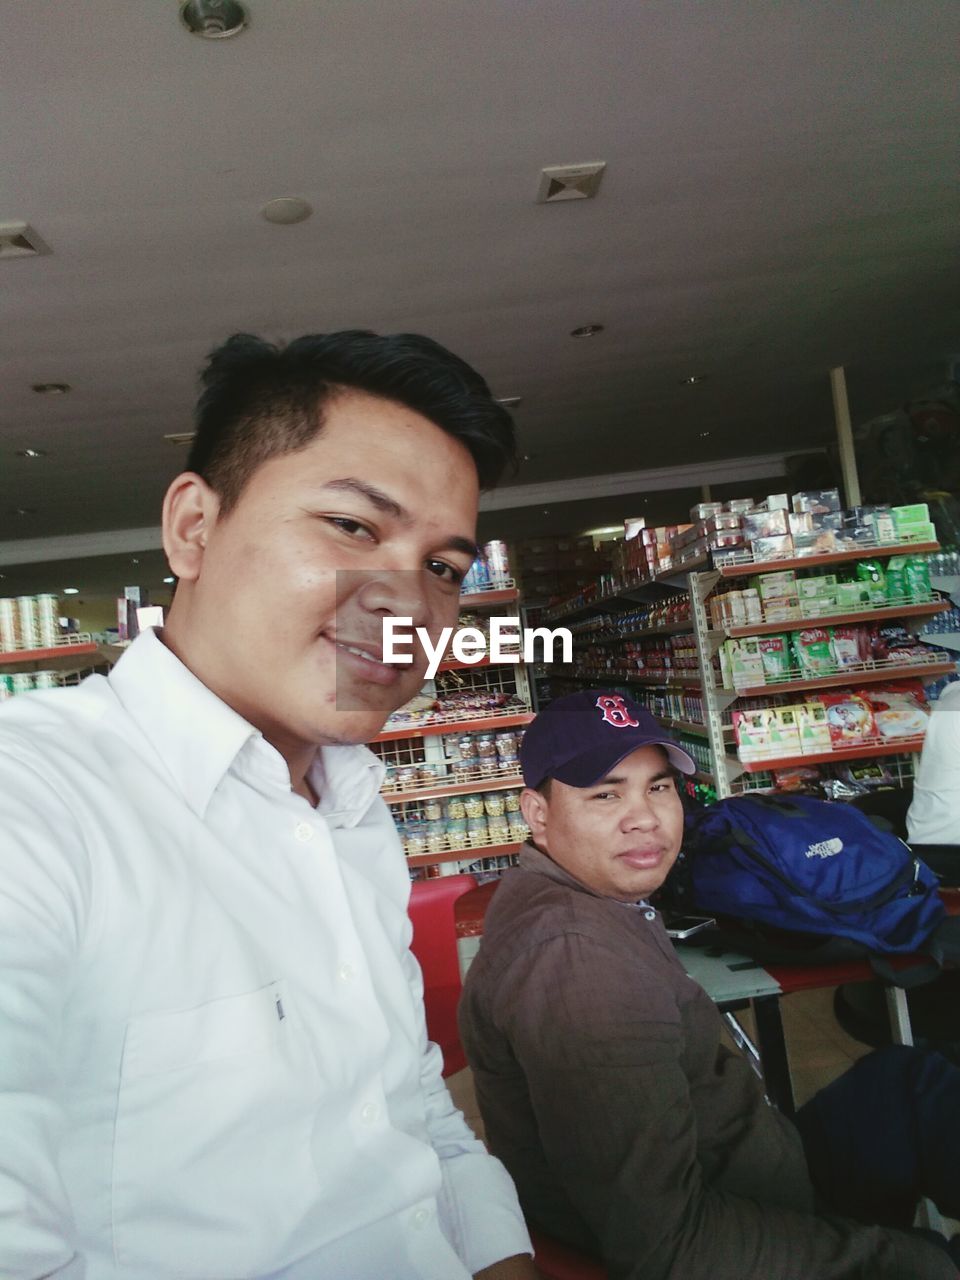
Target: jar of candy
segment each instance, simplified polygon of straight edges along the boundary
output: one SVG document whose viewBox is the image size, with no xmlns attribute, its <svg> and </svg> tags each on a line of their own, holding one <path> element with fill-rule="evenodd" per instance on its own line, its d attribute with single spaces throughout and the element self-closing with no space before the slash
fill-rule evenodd
<svg viewBox="0 0 960 1280">
<path fill-rule="evenodd" d="M 452 765 L 452 777 L 455 782 L 469 781 L 473 773 L 476 762 L 475 760 L 466 760 L 464 761 L 455 761 Z"/>
<path fill-rule="evenodd" d="M 457 748 L 461 760 L 475 760 L 477 756 L 477 742 L 473 735 L 468 734 L 464 734 L 457 740 Z"/>
<path fill-rule="evenodd" d="M 495 758 L 497 754 L 496 741 L 495 735 L 489 732 L 481 733 L 476 736 L 476 752 L 478 757 L 482 760 Z"/>
<path fill-rule="evenodd" d="M 448 819 L 459 819 L 465 817 L 466 813 L 463 796 L 454 796 L 448 798 L 445 805 L 445 817 Z"/>
<path fill-rule="evenodd" d="M 509 826 L 510 836 L 511 841 L 525 841 L 529 835 L 529 829 L 526 823 L 519 814 L 511 815 Z"/>
<path fill-rule="evenodd" d="M 442 801 L 438 798 L 433 798 L 423 801 L 423 815 L 426 820 L 433 821 L 443 818 L 443 810 Z"/>
<path fill-rule="evenodd" d="M 487 819 L 483 816 L 467 817 L 467 842 L 469 847 L 485 845 L 488 841 L 488 834 Z"/>
<path fill-rule="evenodd" d="M 438 771 L 436 766 L 427 764 L 423 764 L 418 767 L 418 779 L 421 784 L 431 785 L 437 781 L 437 775 Z"/>
<path fill-rule="evenodd" d="M 484 793 L 483 800 L 485 812 L 488 817 L 493 817 L 502 816 L 505 811 L 504 801 L 502 793 L 498 791 Z"/>
<path fill-rule="evenodd" d="M 520 810 L 520 792 L 517 790 L 508 790 L 503 792 L 504 808 L 507 813 L 518 813 Z"/>
<path fill-rule="evenodd" d="M 471 794 L 463 798 L 465 813 L 468 819 L 478 818 L 484 816 L 485 810 L 482 796 L 478 794 Z"/>
<path fill-rule="evenodd" d="M 415 788 L 419 781 L 419 769 L 417 765 L 402 765 L 397 768 L 396 772 L 397 786 L 401 789 L 406 790 Z"/>
<path fill-rule="evenodd" d="M 501 731 L 496 734 L 495 739 L 496 752 L 500 760 L 509 760 L 513 761 L 517 760 L 518 747 L 517 736 L 515 732 L 507 731 Z"/>
</svg>

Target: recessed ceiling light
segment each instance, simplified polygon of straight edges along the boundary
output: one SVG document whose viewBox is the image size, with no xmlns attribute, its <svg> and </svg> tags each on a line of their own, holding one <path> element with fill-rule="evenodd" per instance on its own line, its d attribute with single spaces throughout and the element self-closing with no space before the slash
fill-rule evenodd
<svg viewBox="0 0 960 1280">
<path fill-rule="evenodd" d="M 571 331 L 570 336 L 574 338 L 588 338 L 600 333 L 604 330 L 604 325 L 600 324 L 587 324 L 578 327 Z"/>
<path fill-rule="evenodd" d="M 23 458 L 32 459 L 42 458 L 47 456 L 46 451 L 29 448 L 16 451 L 16 455 Z"/>
<path fill-rule="evenodd" d="M 695 385 L 704 381 L 707 375 L 697 374 L 699 375 L 691 375 L 680 380 L 680 385 Z"/>
<path fill-rule="evenodd" d="M 235 0 L 187 0 L 181 4 L 180 17 L 183 24 L 191 33 L 206 39 L 221 39 L 237 35 L 248 25 L 249 17 L 242 4 Z"/>
<path fill-rule="evenodd" d="M 310 217 L 313 211 L 312 206 L 305 200 L 299 197 L 280 197 L 269 201 L 262 207 L 260 211 L 265 220 L 275 224 L 288 225 L 301 222 Z"/>
<path fill-rule="evenodd" d="M 63 589 L 63 595 L 74 595 L 79 594 L 79 589 L 75 587 L 67 587 Z"/>
<path fill-rule="evenodd" d="M 164 435 L 163 439 L 169 443 L 177 445 L 185 445 L 190 443 L 195 439 L 196 432 L 190 431 L 191 432 L 169 433 Z"/>
<path fill-rule="evenodd" d="M 36 508 L 19 507 L 12 509 L 12 514 L 22 517 L 36 514 L 37 510 Z"/>
<path fill-rule="evenodd" d="M 515 397 L 506 397 L 497 399 L 497 403 L 508 409 L 514 409 L 519 407 L 522 402 L 522 397 L 517 396 Z"/>
<path fill-rule="evenodd" d="M 41 383 L 32 385 L 32 389 L 36 394 L 59 395 L 65 394 L 71 390 L 71 386 L 69 384 L 57 382 Z"/>
<path fill-rule="evenodd" d="M 619 524 L 614 526 L 605 526 L 587 530 L 581 535 L 585 537 L 592 536 L 598 536 L 610 534 L 623 534 L 623 524 Z"/>
<path fill-rule="evenodd" d="M 706 438 L 710 436 L 710 430 L 701 432 L 700 433 L 700 439 Z"/>
<path fill-rule="evenodd" d="M 168 576 L 163 579 L 163 583 L 168 585 L 175 583 L 175 578 L 172 576 Z"/>
<path fill-rule="evenodd" d="M 133 557 L 131 559 L 131 564 L 135 566 L 139 566 L 140 562 L 139 558 Z"/>
</svg>

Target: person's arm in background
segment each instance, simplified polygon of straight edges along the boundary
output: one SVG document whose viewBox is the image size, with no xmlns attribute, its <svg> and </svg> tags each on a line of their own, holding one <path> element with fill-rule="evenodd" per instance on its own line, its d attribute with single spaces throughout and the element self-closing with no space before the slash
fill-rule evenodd
<svg viewBox="0 0 960 1280">
<path fill-rule="evenodd" d="M 409 949 L 403 959 L 420 1021 L 421 1083 L 430 1140 L 441 1162 L 443 1181 L 440 1202 L 451 1243 L 471 1274 L 491 1280 L 536 1280 L 539 1274 L 531 1262 L 532 1248 L 512 1180 L 500 1162 L 490 1155 L 455 1106 L 442 1077 L 442 1055 L 438 1046 L 428 1040 L 423 1002 L 423 982 L 419 966 Z"/>
<path fill-rule="evenodd" d="M 5 1280 L 37 1280 L 41 1277 L 82 1280 L 86 1268 L 72 1245 L 74 1230 L 66 1195 L 57 1169 L 62 1117 L 56 1098 L 61 1089 L 62 1056 L 59 1035 L 64 997 L 72 978 L 89 899 L 88 868 L 70 817 L 47 781 L 0 750 L 0 1275 Z"/>
<path fill-rule="evenodd" d="M 696 1117 L 681 1059 L 681 1028 L 670 993 L 646 990 L 634 960 L 585 936 L 558 936 L 522 953 L 499 978 L 496 1020 L 525 1074 L 545 1156 L 569 1198 L 600 1241 L 613 1275 L 632 1280 L 855 1280 L 957 1280 L 949 1256 L 935 1246 L 900 1233 L 819 1216 L 727 1193 L 704 1183 L 698 1161 Z"/>
</svg>

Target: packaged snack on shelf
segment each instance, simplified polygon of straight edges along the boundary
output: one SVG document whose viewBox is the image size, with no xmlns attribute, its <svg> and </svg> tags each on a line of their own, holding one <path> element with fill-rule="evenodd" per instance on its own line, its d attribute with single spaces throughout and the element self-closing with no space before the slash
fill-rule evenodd
<svg viewBox="0 0 960 1280">
<path fill-rule="evenodd" d="M 838 582 L 836 589 L 836 604 L 838 612 L 853 612 L 859 610 L 869 603 L 869 597 L 866 584 L 862 582 Z"/>
<path fill-rule="evenodd" d="M 929 651 L 902 624 L 895 622 L 873 624 L 869 632 L 872 659 L 876 661 L 911 662 L 922 658 Z"/>
<path fill-rule="evenodd" d="M 752 542 L 758 539 L 788 534 L 787 512 L 781 509 L 747 512 L 742 517 L 742 526 L 745 537 Z"/>
<path fill-rule="evenodd" d="M 828 723 L 826 709 L 822 701 L 815 700 L 801 704 L 796 707 L 801 754 L 818 754 L 831 750 L 832 741 Z"/>
<path fill-rule="evenodd" d="M 777 707 L 773 709 L 774 722 L 774 731 L 777 741 L 778 749 L 777 753 L 786 756 L 795 755 L 800 752 L 800 738 L 796 712 L 797 708 L 793 705 Z"/>
<path fill-rule="evenodd" d="M 818 700 L 825 706 L 832 748 L 856 746 L 877 740 L 878 732 L 871 707 L 864 698 L 850 691 L 830 691 L 822 694 Z"/>
<path fill-rule="evenodd" d="M 792 661 L 789 636 L 785 634 L 776 634 L 757 637 L 762 660 L 764 678 L 767 683 L 790 679 Z"/>
<path fill-rule="evenodd" d="M 767 572 L 752 579 L 751 584 L 758 592 L 760 599 L 764 601 L 773 598 L 781 599 L 798 598 L 798 587 L 796 574 L 794 570 Z"/>
<path fill-rule="evenodd" d="M 726 509 L 732 513 L 744 514 L 754 509 L 754 504 L 752 498 L 738 498 L 730 499 L 726 504 Z"/>
<path fill-rule="evenodd" d="M 801 678 L 807 678 L 830 673 L 837 669 L 831 642 L 830 629 L 815 627 L 800 630 L 792 634 L 792 644 L 796 666 L 800 668 Z"/>
<path fill-rule="evenodd" d="M 894 543 L 897 538 L 897 528 L 890 508 L 875 507 L 869 513 L 866 522 L 867 526 L 871 529 L 877 542 L 884 543 Z"/>
<path fill-rule="evenodd" d="M 864 791 L 879 788 L 889 788 L 896 785 L 896 778 L 892 771 L 881 762 L 856 762 L 837 769 L 837 776 Z"/>
<path fill-rule="evenodd" d="M 793 535 L 795 539 L 798 534 L 805 534 L 814 532 L 814 522 L 812 513 L 808 512 L 797 513 L 792 511 L 788 513 L 788 531 Z"/>
<path fill-rule="evenodd" d="M 868 596 L 871 602 L 878 603 L 884 602 L 887 598 L 885 566 L 882 561 L 874 559 L 866 559 L 856 563 L 856 578 L 866 585 Z"/>
<path fill-rule="evenodd" d="M 803 765 L 795 765 L 772 770 L 771 774 L 777 791 L 794 792 L 809 790 L 819 782 L 820 776 L 819 770 L 815 766 Z M 827 733 L 827 745 L 823 750 L 829 750 L 829 736 Z"/>
<path fill-rule="evenodd" d="M 831 629 L 831 639 L 836 666 L 841 669 L 849 667 L 859 666 L 872 659 L 870 630 L 866 626 L 850 625 L 837 625 Z"/>
<path fill-rule="evenodd" d="M 722 502 L 702 502 L 693 506 L 690 511 L 690 517 L 691 521 L 705 520 L 711 517 L 720 515 L 723 511 L 724 507 Z"/>
<path fill-rule="evenodd" d="M 878 731 L 884 738 L 915 737 L 925 732 L 930 713 L 921 682 L 917 680 L 908 680 L 887 685 L 870 686 L 857 691 L 858 695 L 870 706 Z"/>
<path fill-rule="evenodd" d="M 907 593 L 910 598 L 920 600 L 929 599 L 932 594 L 929 559 L 921 554 L 920 556 L 910 556 L 906 558 L 906 573 Z"/>
<path fill-rule="evenodd" d="M 764 505 L 768 511 L 781 510 L 788 513 L 790 509 L 790 502 L 786 493 L 767 495 L 764 501 Z"/>
<path fill-rule="evenodd" d="M 788 559 L 792 557 L 794 553 L 793 539 L 789 534 L 784 535 L 760 537 L 751 540 L 751 547 L 755 560 L 765 560 Z"/>
<path fill-rule="evenodd" d="M 836 532 L 831 529 L 822 529 L 806 533 L 798 533 L 793 535 L 794 547 L 794 555 L 799 556 L 810 556 L 835 552 L 839 549 Z"/>
<path fill-rule="evenodd" d="M 797 513 L 802 512 L 840 511 L 842 509 L 838 489 L 834 489 L 815 491 L 801 491 L 791 496 L 792 510 Z"/>
<path fill-rule="evenodd" d="M 772 757 L 777 754 L 773 733 L 774 720 L 772 707 L 747 710 L 733 710 L 732 721 L 739 754 L 741 759 L 746 762 L 766 757 Z"/>
<path fill-rule="evenodd" d="M 734 687 L 756 685 L 765 683 L 763 659 L 758 637 L 746 637 L 738 639 L 729 639 L 725 646 L 728 658 L 730 675 Z"/>
</svg>

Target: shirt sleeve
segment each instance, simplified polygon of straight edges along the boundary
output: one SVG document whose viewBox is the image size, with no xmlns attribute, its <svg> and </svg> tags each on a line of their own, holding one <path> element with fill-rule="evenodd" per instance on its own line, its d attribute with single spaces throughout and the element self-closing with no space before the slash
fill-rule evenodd
<svg viewBox="0 0 960 1280">
<path fill-rule="evenodd" d="M 427 1039 L 421 970 L 411 952 L 407 951 L 405 961 L 421 1025 L 421 1085 L 430 1140 L 439 1158 L 443 1180 L 439 1200 L 442 1223 L 448 1238 L 471 1275 L 507 1257 L 534 1253 L 512 1180 L 500 1161 L 490 1155 L 455 1106 L 442 1077 L 442 1055 L 438 1046 Z"/>
<path fill-rule="evenodd" d="M 59 1033 L 63 1001 L 73 971 L 89 897 L 89 877 L 77 864 L 79 844 L 63 804 L 42 778 L 0 750 L 0 1136 L 0 1274 L 7 1280 L 36 1280 L 40 1277 L 81 1280 L 86 1270 L 72 1243 L 75 1235 L 67 1198 L 58 1170 L 58 1151 L 64 1118 L 57 1101 L 61 1050 Z"/>
<path fill-rule="evenodd" d="M 720 1191 L 704 1181 L 698 1159 L 696 1114 L 682 1060 L 683 1048 L 679 1017 L 669 1018 L 669 994 L 648 991 L 634 964 L 588 937 L 565 934 L 526 952 L 501 976 L 497 998 L 498 1022 L 524 1072 L 545 1157 L 569 1198 L 600 1241 L 612 1277 L 622 1280 L 812 1280 L 957 1280 L 949 1257 L 934 1246 L 899 1233 L 818 1216 Z"/>
</svg>

